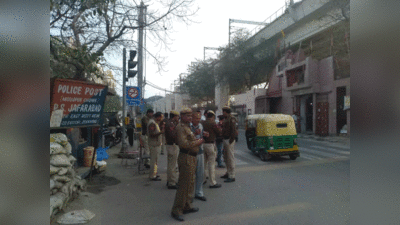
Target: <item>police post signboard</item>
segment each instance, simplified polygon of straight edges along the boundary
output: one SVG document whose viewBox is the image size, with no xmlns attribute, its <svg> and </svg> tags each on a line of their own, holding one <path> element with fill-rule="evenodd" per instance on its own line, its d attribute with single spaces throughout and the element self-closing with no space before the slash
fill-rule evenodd
<svg viewBox="0 0 400 225">
<path fill-rule="evenodd" d="M 58 112 L 62 115 L 56 124 L 60 127 L 71 127 L 94 126 L 99 126 L 103 110 L 106 95 L 108 91 L 108 87 L 104 85 L 89 83 L 80 81 L 61 79 L 56 79 L 51 87 L 52 87 L 51 102 L 51 111 L 53 115 Z"/>
</svg>

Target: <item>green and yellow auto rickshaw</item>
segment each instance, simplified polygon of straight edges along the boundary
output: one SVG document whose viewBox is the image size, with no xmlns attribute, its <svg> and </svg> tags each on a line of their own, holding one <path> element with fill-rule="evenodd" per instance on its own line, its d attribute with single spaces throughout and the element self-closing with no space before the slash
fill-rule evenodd
<svg viewBox="0 0 400 225">
<path fill-rule="evenodd" d="M 246 133 L 245 133 L 248 149 L 260 156 L 261 160 L 265 161 L 270 160 L 274 156 L 289 156 L 291 160 L 294 160 L 300 156 L 297 143 L 297 134 L 294 120 L 290 115 L 280 114 L 256 114 L 247 116 L 245 124 L 246 124 Z"/>
</svg>

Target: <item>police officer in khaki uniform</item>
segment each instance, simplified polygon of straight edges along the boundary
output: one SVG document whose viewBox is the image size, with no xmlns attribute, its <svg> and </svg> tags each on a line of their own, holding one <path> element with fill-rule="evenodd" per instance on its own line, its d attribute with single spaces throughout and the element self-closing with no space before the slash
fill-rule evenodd
<svg viewBox="0 0 400 225">
<path fill-rule="evenodd" d="M 142 134 L 141 138 L 145 149 L 145 154 L 150 155 L 148 143 L 147 129 L 149 120 L 152 119 L 154 112 L 152 109 L 148 109 L 145 116 L 142 118 L 141 122 L 142 130 Z M 149 161 L 147 160 L 145 160 L 144 165 L 147 167 L 145 168 L 150 168 Z"/>
<path fill-rule="evenodd" d="M 220 178 L 225 178 L 227 179 L 223 182 L 234 182 L 235 180 L 235 166 L 234 149 L 236 133 L 236 121 L 235 117 L 231 116 L 231 110 L 228 106 L 224 106 L 222 110 L 223 110 L 223 114 L 225 118 L 224 123 L 223 121 L 222 128 L 223 146 L 224 150 L 223 154 L 224 156 L 224 160 L 226 164 L 227 171 L 225 175 Z"/>
<path fill-rule="evenodd" d="M 161 112 L 157 112 L 154 116 L 154 119 L 150 119 L 148 126 L 147 133 L 148 131 L 148 143 L 150 154 L 150 171 L 149 176 L 150 180 L 155 181 L 161 181 L 161 180 L 157 174 L 157 167 L 158 157 L 161 151 L 162 137 L 161 135 L 164 133 L 164 126 L 165 125 L 161 124 L 162 120 L 162 116 Z"/>
<path fill-rule="evenodd" d="M 193 193 L 194 189 L 195 176 L 194 175 L 196 168 L 196 156 L 199 150 L 199 146 L 205 141 L 201 139 L 196 140 L 196 139 L 190 128 L 190 123 L 192 119 L 192 110 L 187 108 L 186 108 L 181 111 L 181 122 L 177 125 L 176 129 L 177 135 L 177 140 L 179 147 L 180 151 L 178 159 L 179 173 L 178 190 L 177 190 L 175 199 L 171 214 L 173 218 L 179 221 L 184 221 L 182 214 L 196 212 L 200 209 L 197 208 L 192 208 L 190 195 Z"/>
<path fill-rule="evenodd" d="M 209 172 L 207 174 L 209 175 L 211 184 L 210 183 L 210 188 L 218 188 L 222 186 L 216 182 L 215 176 L 216 148 L 215 143 L 216 137 L 221 135 L 221 130 L 217 125 L 215 121 L 215 113 L 211 110 L 210 109 L 206 115 L 206 120 L 203 124 L 204 130 L 205 131 L 209 133 L 209 137 L 204 137 L 205 141 L 204 145 L 203 143 L 204 149 L 204 154 L 207 167 L 204 169 Z"/>
<path fill-rule="evenodd" d="M 165 130 L 166 146 L 167 158 L 168 162 L 167 167 L 167 183 L 168 189 L 177 189 L 178 178 L 177 165 L 177 161 L 179 153 L 179 148 L 177 144 L 176 137 L 176 127 L 179 122 L 179 113 L 176 111 L 171 111 L 170 114 L 170 119 L 167 121 Z"/>
</svg>

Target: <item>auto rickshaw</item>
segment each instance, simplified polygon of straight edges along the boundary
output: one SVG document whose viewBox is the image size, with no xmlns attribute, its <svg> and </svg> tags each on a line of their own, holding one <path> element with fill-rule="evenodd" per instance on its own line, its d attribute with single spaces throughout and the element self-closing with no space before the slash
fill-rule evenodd
<svg viewBox="0 0 400 225">
<path fill-rule="evenodd" d="M 253 115 L 246 116 L 245 127 L 246 131 L 245 133 L 248 149 L 254 153 L 259 155 L 262 161 L 270 160 L 274 156 L 289 156 L 291 160 L 294 160 L 300 156 L 297 143 L 297 136 L 295 124 L 293 119 L 290 115 L 280 114 L 257 114 Z"/>
</svg>

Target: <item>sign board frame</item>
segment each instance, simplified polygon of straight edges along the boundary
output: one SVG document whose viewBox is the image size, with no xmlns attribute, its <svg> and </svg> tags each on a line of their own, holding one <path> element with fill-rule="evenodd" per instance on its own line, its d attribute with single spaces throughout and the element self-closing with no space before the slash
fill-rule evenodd
<svg viewBox="0 0 400 225">
<path fill-rule="evenodd" d="M 139 106 L 141 103 L 141 91 L 140 87 L 134 86 L 126 86 L 126 102 L 128 106 Z M 132 95 L 132 93 L 137 95 L 136 96 Z"/>
<path fill-rule="evenodd" d="M 57 118 L 57 121 L 53 121 L 51 128 L 93 127 L 101 126 L 103 112 L 105 99 L 108 92 L 108 86 L 106 85 L 85 82 L 81 81 L 66 79 L 51 79 L 51 103 L 50 107 L 51 114 L 57 110 L 62 110 L 63 112 L 61 118 Z"/>
</svg>

